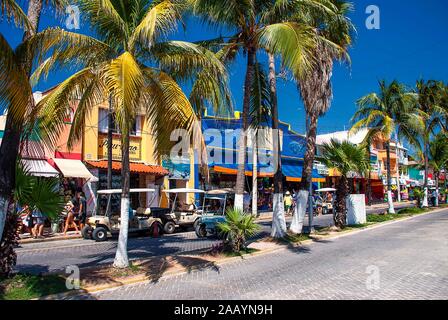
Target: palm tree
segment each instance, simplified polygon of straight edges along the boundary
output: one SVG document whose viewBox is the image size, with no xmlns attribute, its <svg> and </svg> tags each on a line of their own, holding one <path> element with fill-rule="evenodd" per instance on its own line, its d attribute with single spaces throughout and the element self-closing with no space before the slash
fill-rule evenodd
<svg viewBox="0 0 448 320">
<path fill-rule="evenodd" d="M 417 131 L 420 140 L 423 147 L 424 167 L 425 173 L 424 182 L 424 186 L 423 186 L 425 194 L 423 201 L 423 207 L 428 207 L 428 183 L 429 161 L 429 157 L 431 137 L 435 134 L 435 130 L 439 128 L 443 128 L 443 119 L 447 117 L 447 112 L 441 105 L 442 99 L 442 95 L 444 88 L 443 83 L 438 81 L 432 80 L 427 81 L 419 80 L 416 85 L 417 106 L 419 110 L 419 114 L 422 120 L 422 124 Z M 417 142 L 413 144 L 419 144 Z"/>
<path fill-rule="evenodd" d="M 254 78 L 257 50 L 262 47 L 273 53 L 281 53 L 286 66 L 302 72 L 309 68 L 312 59 L 311 50 L 314 45 L 314 39 L 311 28 L 306 28 L 296 23 L 286 22 L 267 24 L 262 20 L 262 13 L 271 7 L 273 1 L 267 0 L 256 1 L 254 0 L 231 1 L 188 0 L 194 14 L 202 16 L 205 21 L 212 25 L 237 31 L 229 38 L 228 44 L 238 49 L 242 49 L 247 56 L 247 65 L 244 86 L 242 122 L 243 120 L 243 133 L 240 139 L 238 155 L 238 170 L 235 191 L 235 208 L 243 209 L 243 196 L 245 188 L 245 164 L 247 148 L 247 132 L 249 128 L 250 98 L 250 88 Z"/>
<path fill-rule="evenodd" d="M 403 137 L 411 142 L 415 140 L 414 130 L 420 125 L 420 120 L 416 113 L 412 113 L 413 103 L 413 98 L 412 94 L 408 93 L 403 85 L 394 80 L 390 85 L 383 80 L 379 82 L 379 93 L 371 93 L 363 97 L 357 101 L 358 108 L 351 121 L 355 123 L 350 131 L 355 132 L 365 128 L 370 129 L 366 137 L 366 141 L 373 138 L 381 137 L 385 140 L 388 193 L 389 213 L 395 213 L 392 198 L 390 145 L 391 137 L 394 132 L 398 132 L 398 136 Z"/>
<path fill-rule="evenodd" d="M 344 228 L 346 224 L 346 200 L 349 190 L 347 177 L 349 173 L 355 173 L 363 175 L 370 169 L 370 161 L 366 156 L 366 150 L 364 146 L 358 146 L 346 141 L 341 142 L 333 139 L 328 143 L 323 145 L 322 150 L 322 162 L 329 168 L 336 169 L 342 175 L 338 183 L 336 195 L 336 213 L 334 218 L 336 227 Z"/>
<path fill-rule="evenodd" d="M 438 133 L 435 137 L 430 143 L 429 152 L 429 165 L 433 170 L 435 178 L 436 190 L 436 199 L 435 206 L 438 207 L 439 205 L 438 196 L 439 198 L 439 177 L 441 172 L 446 168 L 448 161 L 448 141 L 447 137 L 445 133 Z"/>
<path fill-rule="evenodd" d="M 315 154 L 318 119 L 326 113 L 330 108 L 332 97 L 332 89 L 331 80 L 334 60 L 342 60 L 349 61 L 347 50 L 352 42 L 352 34 L 355 29 L 347 16 L 348 12 L 352 10 L 352 4 L 348 2 L 336 0 L 332 0 L 328 2 L 332 5 L 330 13 L 326 12 L 319 14 L 311 13 L 303 17 L 306 23 L 315 27 L 315 30 L 318 41 L 314 52 L 316 59 L 311 71 L 307 73 L 302 77 L 295 77 L 297 81 L 300 94 L 305 108 L 307 128 L 306 129 L 306 148 L 302 173 L 302 178 L 300 189 L 304 199 L 309 191 L 312 181 L 312 173 Z M 299 220 L 299 216 L 305 216 L 299 213 L 294 215 L 294 219 L 290 229 L 294 232 L 300 231 L 298 227 Z M 306 205 L 298 207 L 305 209 Z"/>
<path fill-rule="evenodd" d="M 79 104 L 75 113 L 68 143 L 69 147 L 81 137 L 86 116 L 94 107 L 112 96 L 116 123 L 121 133 L 122 145 L 122 172 L 121 225 L 118 245 L 114 266 L 120 268 L 128 267 L 127 246 L 130 177 L 129 162 L 129 132 L 137 113 L 144 111 L 155 141 L 155 156 L 162 156 L 166 151 L 167 146 L 171 146 L 170 135 L 174 129 L 184 128 L 192 132 L 196 124 L 195 113 L 189 101 L 176 81 L 186 80 L 206 69 L 211 77 L 226 79 L 225 67 L 213 53 L 195 44 L 179 41 L 162 41 L 166 36 L 176 28 L 180 14 L 180 8 L 168 0 L 150 2 L 146 0 L 128 2 L 124 7 L 121 0 L 81 0 L 80 9 L 89 20 L 91 26 L 99 34 L 99 39 L 58 29 L 51 29 L 37 35 L 34 39 L 41 47 L 54 53 L 39 67 L 35 74 L 36 78 L 56 67 L 70 63 L 79 66 L 80 70 L 61 83 L 38 104 L 42 116 L 41 129 L 45 138 L 50 141 L 54 141 L 63 127 L 63 120 L 69 110 L 70 102 L 75 98 L 80 98 Z"/>
<path fill-rule="evenodd" d="M 273 218 L 271 236 L 275 238 L 281 238 L 285 236 L 286 230 L 286 223 L 284 214 L 283 197 L 284 190 L 281 158 L 278 107 L 275 56 L 273 52 L 267 50 L 269 69 L 269 82 L 272 110 L 273 147 L 273 151 L 276 158 L 275 163 L 273 209 Z M 272 3 L 268 10 L 262 14 L 262 19 L 266 25 L 290 21 L 295 21 L 302 24 L 311 13 L 314 16 L 318 15 L 333 14 L 333 6 L 329 1 L 323 0 L 313 0 L 299 1 L 279 0 Z M 294 74 L 300 77 L 303 70 L 293 70 Z M 310 27 L 305 24 L 304 28 Z"/>
<path fill-rule="evenodd" d="M 10 46 L 4 36 L 0 33 L 0 102 L 8 111 L 2 143 L 0 149 L 0 239 L 2 239 L 4 224 L 10 206 L 13 202 L 12 194 L 15 183 L 15 173 L 17 158 L 22 137 L 27 135 L 22 133 L 33 127 L 35 118 L 34 100 L 29 80 L 37 48 L 30 44 L 31 37 L 37 32 L 44 1 L 40 0 L 29 0 L 28 9 L 26 16 L 15 0 L 2 0 L 1 5 L 2 11 L 8 16 L 12 17 L 17 25 L 25 27 L 22 43 L 15 50 Z M 53 0 L 44 2 L 49 3 L 58 10 L 66 5 L 66 0 Z"/>
</svg>

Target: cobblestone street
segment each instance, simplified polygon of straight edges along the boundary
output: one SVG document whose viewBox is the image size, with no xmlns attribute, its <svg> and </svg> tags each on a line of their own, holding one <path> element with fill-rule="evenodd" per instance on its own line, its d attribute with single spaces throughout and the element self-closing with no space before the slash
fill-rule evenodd
<svg viewBox="0 0 448 320">
<path fill-rule="evenodd" d="M 399 222 L 331 240 L 316 242 L 298 249 L 287 249 L 243 259 L 208 269 L 164 278 L 157 282 L 143 282 L 76 298 L 93 299 L 269 299 L 448 299 L 448 293 L 448 210 L 418 217 L 410 220 Z M 376 269 L 379 273 L 375 281 L 369 280 Z"/>
</svg>

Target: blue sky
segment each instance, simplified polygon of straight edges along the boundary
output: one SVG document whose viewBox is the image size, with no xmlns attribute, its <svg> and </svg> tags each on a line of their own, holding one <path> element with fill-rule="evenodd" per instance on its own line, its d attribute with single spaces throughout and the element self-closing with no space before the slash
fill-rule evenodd
<svg viewBox="0 0 448 320">
<path fill-rule="evenodd" d="M 356 108 L 355 102 L 359 97 L 376 90 L 378 79 L 392 80 L 396 79 L 412 87 L 418 78 L 442 80 L 448 82 L 448 63 L 446 57 L 448 50 L 448 20 L 446 16 L 448 5 L 446 0 L 358 0 L 354 1 L 355 10 L 350 16 L 357 29 L 356 39 L 350 53 L 352 62 L 351 66 L 336 64 L 333 76 L 334 97 L 330 111 L 320 120 L 319 133 L 325 133 L 349 127 L 349 121 Z M 280 119 L 291 124 L 293 129 L 299 132 L 304 132 L 305 126 L 303 107 L 294 82 L 279 81 L 279 99 Z M 211 30 L 194 19 L 188 18 L 186 31 L 181 30 L 171 38 L 176 39 L 194 41 L 216 37 L 219 33 L 215 30 Z M 240 56 L 230 69 L 231 87 L 236 108 L 241 110 L 242 100 L 242 91 L 245 68 L 245 58 Z M 365 26 L 365 21 L 369 15 L 364 12 L 369 4 L 379 6 L 381 17 L 381 30 L 368 30 Z M 22 36 L 21 31 L 1 21 L 0 31 L 8 40 L 12 46 L 17 45 Z M 35 90 L 44 90 L 56 84 L 69 75 L 73 70 L 50 74 L 48 81 L 39 83 Z M 50 25 L 64 27 L 65 17 L 55 19 L 52 9 L 45 9 L 41 24 L 41 29 Z M 79 32 L 89 34 L 91 29 L 83 23 Z M 265 60 L 261 53 L 260 61 Z"/>
</svg>

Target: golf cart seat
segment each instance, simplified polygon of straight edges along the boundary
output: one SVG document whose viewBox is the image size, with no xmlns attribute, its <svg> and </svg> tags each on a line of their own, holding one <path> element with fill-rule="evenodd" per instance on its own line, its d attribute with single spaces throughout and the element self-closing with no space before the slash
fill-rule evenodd
<svg viewBox="0 0 448 320">
<path fill-rule="evenodd" d="M 140 207 L 136 210 L 136 214 L 142 216 L 147 216 L 151 215 L 151 210 L 150 208 L 146 208 Z"/>
</svg>

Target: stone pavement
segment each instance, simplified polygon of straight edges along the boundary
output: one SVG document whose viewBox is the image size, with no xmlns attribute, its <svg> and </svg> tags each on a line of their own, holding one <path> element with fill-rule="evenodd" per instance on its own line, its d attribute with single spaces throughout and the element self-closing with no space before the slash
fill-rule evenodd
<svg viewBox="0 0 448 320">
<path fill-rule="evenodd" d="M 143 282 L 76 297 L 80 299 L 193 299 L 201 300 L 214 299 L 401 299 L 448 299 L 448 213 L 448 209 L 441 212 L 421 216 L 338 238 L 313 243 L 297 249 L 287 249 L 239 260 L 209 269 L 163 278 L 156 282 Z"/>
</svg>

